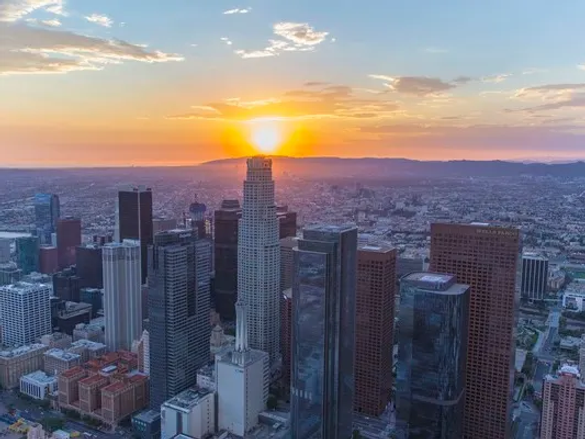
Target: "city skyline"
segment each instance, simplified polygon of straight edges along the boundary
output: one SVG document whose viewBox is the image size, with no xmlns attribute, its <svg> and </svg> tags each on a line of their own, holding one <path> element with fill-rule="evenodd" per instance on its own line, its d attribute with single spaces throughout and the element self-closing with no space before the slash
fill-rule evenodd
<svg viewBox="0 0 585 439">
<path fill-rule="evenodd" d="M 277 153 L 298 156 L 371 156 L 425 159 L 508 159 L 563 160 L 585 158 L 582 148 L 585 77 L 585 56 L 579 46 L 579 18 L 585 6 L 573 0 L 554 10 L 545 1 L 493 2 L 487 5 L 468 4 L 460 0 L 448 4 L 402 4 L 378 1 L 365 5 L 352 5 L 323 0 L 317 8 L 306 0 L 294 2 L 172 2 L 161 9 L 160 2 L 129 0 L 122 4 L 113 1 L 5 0 L 0 7 L 0 92 L 5 98 L 0 106 L 0 149 L 4 158 L 0 166 L 83 166 L 192 164 L 220 158 L 247 155 L 274 143 Z"/>
</svg>

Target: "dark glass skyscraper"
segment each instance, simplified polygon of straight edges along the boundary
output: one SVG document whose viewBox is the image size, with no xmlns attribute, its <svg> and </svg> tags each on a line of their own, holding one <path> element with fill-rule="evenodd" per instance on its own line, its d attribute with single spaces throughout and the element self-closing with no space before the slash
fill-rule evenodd
<svg viewBox="0 0 585 439">
<path fill-rule="evenodd" d="M 160 410 L 161 403 L 196 384 L 196 371 L 209 361 L 210 349 L 209 345 L 210 331 L 209 317 L 210 307 L 210 272 L 209 267 L 211 246 L 209 240 L 197 240 L 197 230 L 175 230 L 158 233 L 155 237 L 150 253 L 148 279 L 148 311 L 149 315 L 151 396 L 150 401 L 152 410 Z"/>
<path fill-rule="evenodd" d="M 35 236 L 29 237 L 20 237 L 15 240 L 16 252 L 16 260 L 18 268 L 22 269 L 22 273 L 25 275 L 39 271 L 40 251 L 40 247 L 39 238 Z"/>
<path fill-rule="evenodd" d="M 353 417 L 355 327 L 355 307 L 357 256 L 357 228 L 350 226 L 322 226 L 304 228 L 304 239 L 299 239 L 295 257 L 295 277 L 293 283 L 293 315 L 291 401 L 291 420 L 292 436 L 296 439 L 345 439 L 351 437 Z"/>
<path fill-rule="evenodd" d="M 84 245 L 78 247 L 76 251 L 76 265 L 77 275 L 79 276 L 81 288 L 95 288 L 99 289 L 103 288 L 103 273 L 102 250 L 102 246 L 92 243 Z"/>
<path fill-rule="evenodd" d="M 52 233 L 56 233 L 57 221 L 60 217 L 60 203 L 58 195 L 52 194 L 36 194 L 34 198 L 35 218 L 35 223 L 38 236 L 42 244 L 52 244 Z"/>
<path fill-rule="evenodd" d="M 549 263 L 548 259 L 544 256 L 533 253 L 524 253 L 522 259 L 522 269 L 521 294 L 523 298 L 534 300 L 543 300 L 547 291 Z"/>
<path fill-rule="evenodd" d="M 141 244 L 141 261 L 142 283 L 145 283 L 148 270 L 148 248 L 153 242 L 153 218 L 152 189 L 143 187 L 136 187 L 118 192 L 118 204 L 117 208 L 118 212 L 117 224 L 119 241 L 121 242 L 125 239 L 139 240 Z"/>
<path fill-rule="evenodd" d="M 59 219 L 57 223 L 57 241 L 58 261 L 59 267 L 61 270 L 76 264 L 76 249 L 81 243 L 81 220 L 78 218 L 73 218 L 69 217 L 67 218 Z"/>
<path fill-rule="evenodd" d="M 240 203 L 236 200 L 224 200 L 220 209 L 216 210 L 214 216 L 214 224 L 215 238 L 214 242 L 215 266 L 215 309 L 219 313 L 221 318 L 227 320 L 235 320 L 235 304 L 237 300 L 237 277 L 238 255 L 238 237 L 239 223 L 242 213 Z"/>
<path fill-rule="evenodd" d="M 397 425 L 401 439 L 461 439 L 463 435 L 465 394 L 465 376 L 468 328 L 469 298 L 469 286 L 456 283 L 456 277 L 448 275 L 423 273 L 409 274 L 401 280 L 401 298 L 397 338 L 399 347 L 398 356 L 396 393 Z"/>
</svg>

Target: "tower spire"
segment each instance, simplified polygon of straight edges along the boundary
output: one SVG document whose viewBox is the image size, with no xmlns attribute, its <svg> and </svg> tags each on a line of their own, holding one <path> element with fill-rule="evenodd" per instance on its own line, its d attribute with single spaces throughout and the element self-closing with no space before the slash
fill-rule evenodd
<svg viewBox="0 0 585 439">
<path fill-rule="evenodd" d="M 247 318 L 246 311 L 247 313 L 247 306 L 243 300 L 238 300 L 235 306 L 236 308 L 236 339 L 235 350 L 238 352 L 245 352 L 249 350 L 248 343 Z"/>
</svg>

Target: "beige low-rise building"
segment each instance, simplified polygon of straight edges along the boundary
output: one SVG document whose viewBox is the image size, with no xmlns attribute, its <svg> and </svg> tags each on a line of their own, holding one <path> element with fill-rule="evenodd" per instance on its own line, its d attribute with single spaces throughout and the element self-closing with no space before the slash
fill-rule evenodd
<svg viewBox="0 0 585 439">
<path fill-rule="evenodd" d="M 10 389 L 18 387 L 22 376 L 44 368 L 44 354 L 48 347 L 42 344 L 33 344 L 29 345 L 0 351 L 0 384 L 3 388 Z"/>
</svg>

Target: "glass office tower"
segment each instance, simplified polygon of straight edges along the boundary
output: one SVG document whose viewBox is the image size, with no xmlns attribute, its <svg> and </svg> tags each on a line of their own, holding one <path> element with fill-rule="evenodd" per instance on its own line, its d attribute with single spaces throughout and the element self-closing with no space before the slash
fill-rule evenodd
<svg viewBox="0 0 585 439">
<path fill-rule="evenodd" d="M 466 364 L 469 298 L 469 286 L 456 283 L 454 276 L 440 274 L 416 273 L 408 275 L 401 280 L 401 299 L 399 316 L 398 341 L 398 356 L 396 394 L 397 424 L 401 439 L 461 439 L 463 434 L 465 391 L 465 372 Z"/>
<path fill-rule="evenodd" d="M 60 203 L 58 195 L 52 194 L 36 194 L 34 198 L 35 218 L 35 223 L 38 237 L 40 238 L 41 244 L 51 244 L 52 238 L 52 233 L 56 233 L 57 221 L 60 217 Z"/>
<path fill-rule="evenodd" d="M 304 229 L 304 238 L 298 241 L 298 248 L 295 252 L 295 274 L 293 284 L 293 340 L 291 390 L 291 419 L 292 437 L 299 439 L 347 439 L 352 433 L 354 382 L 355 312 L 356 275 L 357 269 L 357 229 L 352 226 L 316 226 Z"/>
</svg>

